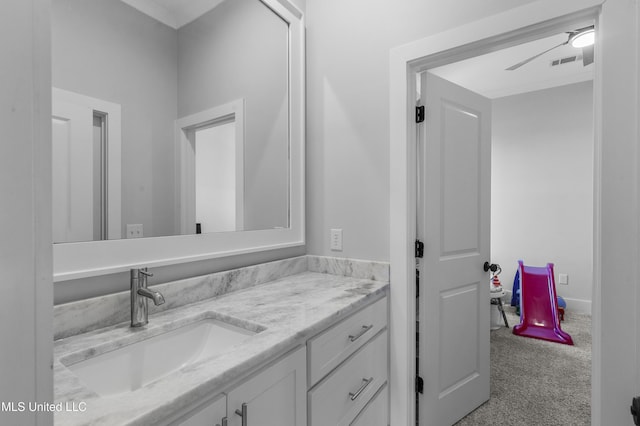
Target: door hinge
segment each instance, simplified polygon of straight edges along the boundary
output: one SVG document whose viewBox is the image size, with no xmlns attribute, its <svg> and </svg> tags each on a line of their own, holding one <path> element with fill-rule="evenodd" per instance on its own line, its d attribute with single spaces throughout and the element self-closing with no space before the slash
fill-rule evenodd
<svg viewBox="0 0 640 426">
<path fill-rule="evenodd" d="M 418 258 L 423 258 L 424 254 L 424 243 L 419 240 L 416 240 L 415 243 L 415 257 Z"/>
<path fill-rule="evenodd" d="M 634 422 L 635 425 L 640 425 L 640 396 L 632 398 L 631 412 Z"/>
<path fill-rule="evenodd" d="M 415 393 L 419 393 L 422 394 L 424 389 L 424 383 L 423 379 L 419 376 L 416 376 L 415 379 Z"/>
<path fill-rule="evenodd" d="M 416 123 L 421 123 L 424 121 L 425 117 L 425 106 L 417 106 L 416 109 Z"/>
</svg>

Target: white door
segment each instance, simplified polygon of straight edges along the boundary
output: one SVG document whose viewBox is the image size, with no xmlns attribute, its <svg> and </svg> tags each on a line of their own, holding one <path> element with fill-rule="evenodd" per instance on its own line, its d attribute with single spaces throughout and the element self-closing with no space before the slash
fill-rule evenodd
<svg viewBox="0 0 640 426">
<path fill-rule="evenodd" d="M 242 212 L 237 210 L 238 205 L 237 198 L 243 196 L 242 190 L 238 190 L 236 182 L 238 164 L 236 159 L 237 145 L 235 130 L 236 125 L 234 121 L 195 130 L 193 136 L 195 164 L 195 222 L 201 224 L 201 233 L 216 232 L 242 231 Z"/>
<path fill-rule="evenodd" d="M 424 258 L 419 261 L 420 278 L 419 323 L 420 338 L 418 374 L 424 379 L 424 392 L 419 399 L 419 425 L 450 426 L 490 398 L 489 276 L 483 269 L 484 262 L 489 260 L 490 234 L 490 165 L 491 105 L 489 100 L 426 72 L 421 77 L 421 99 L 425 100 L 426 118 L 421 127 L 418 149 L 419 155 L 418 238 L 425 243 Z"/>
<path fill-rule="evenodd" d="M 52 156 L 53 238 L 54 243 L 88 241 L 94 241 L 94 227 L 93 223 L 94 209 L 93 187 L 94 183 L 93 166 L 93 110 L 84 106 L 61 102 L 54 102 L 52 114 Z"/>
</svg>

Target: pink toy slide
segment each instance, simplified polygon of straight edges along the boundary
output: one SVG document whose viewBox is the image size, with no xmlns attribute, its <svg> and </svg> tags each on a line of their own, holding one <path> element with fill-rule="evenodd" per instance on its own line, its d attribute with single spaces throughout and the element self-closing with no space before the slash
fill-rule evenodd
<svg viewBox="0 0 640 426">
<path fill-rule="evenodd" d="M 567 333 L 561 330 L 558 312 L 557 299 L 554 276 L 553 263 L 549 263 L 544 267 L 537 267 L 525 266 L 522 260 L 519 260 L 521 323 L 513 327 L 513 333 L 517 335 L 556 342 L 564 344 L 573 345 L 572 337 Z"/>
</svg>

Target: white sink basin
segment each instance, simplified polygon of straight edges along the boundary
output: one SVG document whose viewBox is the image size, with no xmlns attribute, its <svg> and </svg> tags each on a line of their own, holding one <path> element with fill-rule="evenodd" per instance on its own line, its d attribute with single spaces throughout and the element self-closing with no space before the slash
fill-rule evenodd
<svg viewBox="0 0 640 426">
<path fill-rule="evenodd" d="M 257 333 L 213 319 L 205 319 L 176 329 L 67 366 L 71 370 L 79 377 L 86 386 L 101 396 L 106 396 L 135 390 L 168 374 L 185 366 L 226 351 L 233 345 L 240 343 Z"/>
</svg>

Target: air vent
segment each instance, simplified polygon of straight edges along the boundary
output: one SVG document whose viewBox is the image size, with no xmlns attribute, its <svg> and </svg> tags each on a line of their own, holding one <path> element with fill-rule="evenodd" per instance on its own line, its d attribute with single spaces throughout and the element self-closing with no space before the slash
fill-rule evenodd
<svg viewBox="0 0 640 426">
<path fill-rule="evenodd" d="M 571 55 L 573 56 L 569 56 L 561 58 L 556 59 L 551 61 L 550 64 L 551 67 L 568 64 L 582 60 L 582 55 Z"/>
</svg>

